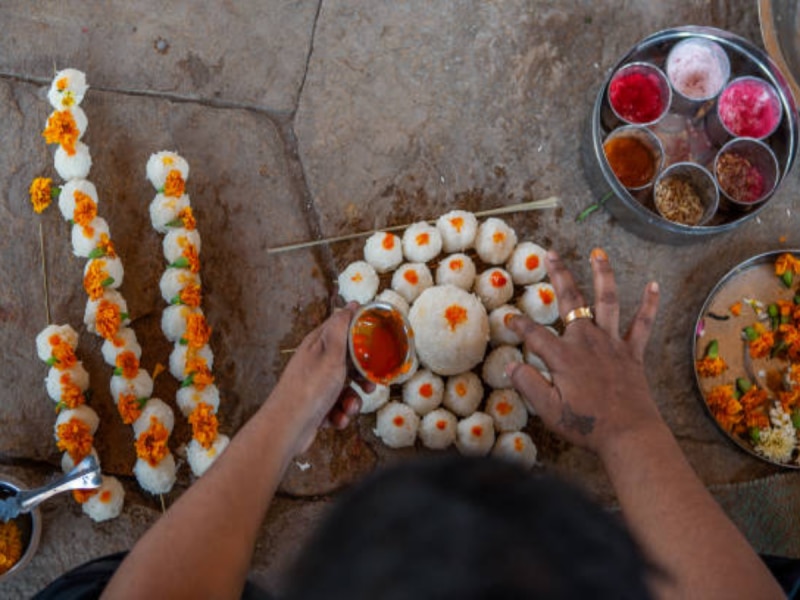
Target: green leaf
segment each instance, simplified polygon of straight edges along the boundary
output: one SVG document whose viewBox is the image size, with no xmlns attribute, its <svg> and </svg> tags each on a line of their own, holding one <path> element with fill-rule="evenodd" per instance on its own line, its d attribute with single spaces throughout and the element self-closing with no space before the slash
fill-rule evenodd
<svg viewBox="0 0 800 600">
<path fill-rule="evenodd" d="M 747 340 L 751 342 L 757 340 L 759 336 L 754 327 L 749 326 L 744 328 L 743 332 Z"/>
<path fill-rule="evenodd" d="M 55 409 L 57 413 L 60 413 L 62 409 L 63 410 L 67 408 L 66 404 L 62 401 L 59 401 L 56 405 Z"/>
<path fill-rule="evenodd" d="M 171 306 L 172 305 L 176 305 L 183 304 L 182 300 L 181 300 L 179 295 L 175 295 L 170 301 Z"/>
<path fill-rule="evenodd" d="M 99 247 L 97 247 L 91 251 L 88 256 L 89 259 L 95 259 L 100 258 L 106 255 L 106 253 L 104 249 Z"/>
<path fill-rule="evenodd" d="M 590 205 L 575 217 L 575 223 L 581 223 L 587 219 L 590 215 L 602 207 L 609 198 L 613 195 L 613 191 L 609 191 L 602 197 L 596 202 Z"/>
<path fill-rule="evenodd" d="M 67 220 L 70 225 L 74 225 L 75 223 L 73 219 L 69 219 Z"/>
<path fill-rule="evenodd" d="M 184 346 L 188 345 L 188 340 L 184 339 L 186 338 L 181 337 L 179 341 L 180 345 Z"/>
<path fill-rule="evenodd" d="M 779 316 L 779 312 L 778 305 L 774 303 L 768 306 L 768 313 L 770 317 L 777 317 Z"/>
<path fill-rule="evenodd" d="M 124 321 L 129 319 L 129 313 L 125 312 L 121 312 L 120 315 L 121 320 Z"/>
<path fill-rule="evenodd" d="M 757 428 L 753 427 L 749 429 L 749 435 L 751 439 L 754 444 L 758 444 L 761 440 L 760 439 L 760 430 Z"/>
<path fill-rule="evenodd" d="M 800 410 L 796 409 L 792 412 L 791 417 L 791 419 L 793 424 L 796 429 L 800 429 Z"/>
<path fill-rule="evenodd" d="M 742 393 L 746 393 L 752 388 L 753 384 L 748 379 L 744 378 L 736 378 L 736 386 Z"/>
<path fill-rule="evenodd" d="M 113 370 L 113 375 L 118 376 L 122 375 L 123 373 L 123 371 L 121 367 L 115 367 Z"/>
<path fill-rule="evenodd" d="M 189 262 L 187 258 L 183 256 L 177 259 L 177 260 L 167 266 L 174 268 L 186 268 L 189 266 Z"/>
<path fill-rule="evenodd" d="M 56 200 L 57 200 L 60 195 L 61 191 L 61 188 L 57 186 L 52 186 L 50 191 L 51 195 L 51 199 Z"/>
<path fill-rule="evenodd" d="M 47 365 L 52 367 L 53 366 L 59 362 L 58 359 L 53 356 L 51 356 L 46 362 Z"/>
<path fill-rule="evenodd" d="M 186 378 L 181 382 L 181 388 L 185 388 L 190 386 L 193 385 L 194 377 L 194 373 L 192 373 Z"/>
<path fill-rule="evenodd" d="M 101 286 L 106 287 L 110 286 L 114 284 L 115 280 L 113 277 L 108 277 L 101 282 Z"/>
<path fill-rule="evenodd" d="M 706 357 L 714 359 L 714 358 L 718 358 L 719 354 L 719 345 L 718 340 L 715 339 L 710 342 L 708 347 L 706 351 Z"/>
<path fill-rule="evenodd" d="M 786 287 L 789 288 L 792 286 L 793 280 L 793 273 L 791 270 L 787 270 L 781 277 L 781 280 Z"/>
<path fill-rule="evenodd" d="M 139 409 L 143 409 L 146 404 L 149 400 L 149 398 L 145 397 L 141 397 L 136 400 Z"/>
<path fill-rule="evenodd" d="M 175 228 L 179 227 L 183 227 L 184 224 L 182 218 L 177 218 L 166 223 L 166 227 L 171 227 Z"/>
</svg>

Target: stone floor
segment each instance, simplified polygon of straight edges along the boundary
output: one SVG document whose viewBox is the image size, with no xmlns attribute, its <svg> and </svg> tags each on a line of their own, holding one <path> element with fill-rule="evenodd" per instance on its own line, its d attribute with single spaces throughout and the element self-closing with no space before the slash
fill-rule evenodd
<svg viewBox="0 0 800 600">
<path fill-rule="evenodd" d="M 326 314 L 335 274 L 362 251 L 360 241 L 267 256 L 269 246 L 432 218 L 450 208 L 484 209 L 554 195 L 562 197 L 560 209 L 509 217 L 520 236 L 560 250 L 584 286 L 589 280 L 588 254 L 596 244 L 606 247 L 617 271 L 625 314 L 630 315 L 647 280 L 662 282 L 663 306 L 648 355 L 651 382 L 663 413 L 704 482 L 709 485 L 753 480 L 776 471 L 731 447 L 704 414 L 694 388 L 690 350 L 693 321 L 714 282 L 740 260 L 780 245 L 800 247 L 800 232 L 789 209 L 800 189 L 796 170 L 761 217 L 728 234 L 686 247 L 656 244 L 629 233 L 604 212 L 578 225 L 574 217 L 599 196 L 584 174 L 580 158 L 591 107 L 606 72 L 630 46 L 653 31 L 684 24 L 712 25 L 760 41 L 755 4 L 748 0 L 612 1 L 311 1 L 169 2 L 69 3 L 10 1 L 0 3 L 0 129 L 6 151 L 0 153 L 0 323 L 0 390 L 0 473 L 37 486 L 57 474 L 58 456 L 52 438 L 53 410 L 41 384 L 46 370 L 36 357 L 33 339 L 47 321 L 41 271 L 40 226 L 43 239 L 52 321 L 80 325 L 85 301 L 79 282 L 83 262 L 71 255 L 68 229 L 55 209 L 37 217 L 30 209 L 26 190 L 33 176 L 52 173 L 52 153 L 39 134 L 50 111 L 43 94 L 55 69 L 71 66 L 87 72 L 91 89 L 83 105 L 91 123 L 85 139 L 95 158 L 91 174 L 128 274 L 123 287 L 148 369 L 167 359 L 170 347 L 160 334 L 160 238 L 150 227 L 146 209 L 154 193 L 143 173 L 148 155 L 162 149 L 177 149 L 192 167 L 188 184 L 203 240 L 204 307 L 214 330 L 215 370 L 223 392 L 222 427 L 233 434 L 264 400 L 293 348 Z M 130 431 L 114 417 L 97 339 L 84 334 L 79 350 L 92 375 L 93 403 L 103 419 L 98 444 L 105 470 L 123 477 L 129 497 L 121 518 L 94 525 L 68 497 L 46 503 L 41 548 L 29 568 L 0 587 L 3 598 L 27 597 L 63 571 L 95 556 L 129 547 L 159 516 L 160 502 L 139 492 L 130 473 L 134 458 Z M 252 567 L 272 584 L 338 489 L 380 464 L 422 452 L 389 452 L 372 435 L 373 418 L 367 416 L 345 433 L 322 435 L 307 457 L 310 469 L 291 468 L 265 524 Z M 614 501 L 597 459 L 560 442 L 533 425 L 544 466 L 583 482 L 602 502 Z M 156 395 L 173 399 L 176 385 L 166 375 L 157 381 Z M 184 467 L 178 487 L 164 499 L 170 505 L 190 482 Z M 176 446 L 188 440 L 188 428 L 181 422 L 174 436 Z"/>
</svg>

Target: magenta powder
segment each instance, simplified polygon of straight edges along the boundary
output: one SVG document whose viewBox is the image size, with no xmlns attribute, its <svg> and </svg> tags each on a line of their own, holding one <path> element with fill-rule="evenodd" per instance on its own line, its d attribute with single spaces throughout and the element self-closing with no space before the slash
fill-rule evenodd
<svg viewBox="0 0 800 600">
<path fill-rule="evenodd" d="M 718 101 L 718 114 L 721 122 L 734 136 L 749 137 L 760 139 L 770 135 L 776 128 L 781 118 L 782 112 L 780 102 L 775 92 L 770 85 L 763 81 L 755 78 L 746 77 L 733 81 L 722 93 Z"/>
<path fill-rule="evenodd" d="M 621 69 L 612 79 L 609 88 L 609 101 L 612 107 L 619 117 L 628 122 L 636 124 L 650 123 L 657 120 L 667 108 L 668 96 L 664 91 L 663 82 L 656 71 L 640 68 Z"/>
</svg>

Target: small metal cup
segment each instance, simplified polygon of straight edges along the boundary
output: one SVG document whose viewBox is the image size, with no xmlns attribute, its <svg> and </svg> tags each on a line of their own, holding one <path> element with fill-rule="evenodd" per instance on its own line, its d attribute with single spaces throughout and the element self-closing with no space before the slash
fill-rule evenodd
<svg viewBox="0 0 800 600">
<path fill-rule="evenodd" d="M 713 41 L 700 37 L 690 37 L 676 44 L 671 50 L 667 57 L 665 71 L 674 93 L 671 108 L 672 112 L 693 116 L 704 103 L 718 96 L 730 78 L 730 61 L 726 52 L 720 45 Z M 679 69 L 678 62 L 689 48 L 696 48 L 698 63 L 691 65 L 695 78 L 700 79 L 713 70 L 718 70 L 720 85 L 707 89 L 705 93 L 692 90 L 690 81 L 681 80 L 677 74 Z"/>
<path fill-rule="evenodd" d="M 652 131 L 645 127 L 632 125 L 627 125 L 614 130 L 606 138 L 603 143 L 604 152 L 607 143 L 617 138 L 628 137 L 633 138 L 643 143 L 652 154 L 654 161 L 654 170 L 653 175 L 648 182 L 642 185 L 633 187 L 627 186 L 621 181 L 619 182 L 631 192 L 637 192 L 649 188 L 653 183 L 663 166 L 664 160 L 664 151 L 660 140 Z"/>
<path fill-rule="evenodd" d="M 650 63 L 644 62 L 633 62 L 624 66 L 614 73 L 610 80 L 608 87 L 608 102 L 615 116 L 621 121 L 627 124 L 645 126 L 654 124 L 661 120 L 669 110 L 672 99 L 672 91 L 667 77 L 662 70 Z M 615 106 L 611 98 L 611 90 L 617 80 L 625 76 L 637 72 L 653 76 L 657 79 L 663 107 L 662 111 L 653 119 L 645 122 L 632 120 L 621 114 L 619 107 Z"/>
<path fill-rule="evenodd" d="M 6 572 L 0 576 L 0 584 L 12 577 L 16 573 L 22 571 L 31 561 L 39 546 L 42 524 L 42 518 L 39 509 L 35 508 L 30 513 L 22 513 L 14 519 L 21 531 L 23 551 L 19 561 Z M 0 481 L 0 499 L 12 496 L 25 489 L 15 481 L 4 476 Z"/>
<path fill-rule="evenodd" d="M 720 102 L 724 102 L 725 95 L 746 81 L 753 81 L 768 94 L 779 111 L 779 115 L 772 128 L 754 139 L 762 140 L 773 134 L 780 124 L 783 110 L 780 97 L 774 87 L 769 83 L 761 78 L 750 76 L 743 76 L 730 81 L 718 98 L 716 108 L 708 112 L 706 119 L 706 133 L 713 144 L 721 145 L 732 138 L 742 137 L 742 132 L 732 130 L 720 114 Z"/>
<path fill-rule="evenodd" d="M 772 149 L 763 142 L 752 138 L 736 138 L 725 144 L 717 154 L 714 163 L 714 173 L 723 197 L 735 206 L 741 208 L 750 208 L 767 200 L 773 193 L 779 180 L 780 171 L 778 161 Z M 760 174 L 763 179 L 763 190 L 760 196 L 750 201 L 746 201 L 733 197 L 720 182 L 718 170 L 720 157 L 730 152 L 747 159 L 750 163 Z"/>
<path fill-rule="evenodd" d="M 658 177 L 654 185 L 654 202 L 656 209 L 662 217 L 678 225 L 688 227 L 695 227 L 704 225 L 710 221 L 716 213 L 719 205 L 719 190 L 714 177 L 708 170 L 697 164 L 688 162 L 680 162 L 667 167 Z M 703 207 L 703 215 L 697 223 L 693 224 L 682 223 L 668 219 L 655 200 L 655 195 L 661 183 L 673 177 L 686 181 L 697 191 Z"/>
</svg>

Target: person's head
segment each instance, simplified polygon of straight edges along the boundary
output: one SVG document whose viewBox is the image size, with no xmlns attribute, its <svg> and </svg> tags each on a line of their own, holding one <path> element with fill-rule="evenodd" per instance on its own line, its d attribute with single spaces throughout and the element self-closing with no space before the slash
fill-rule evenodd
<svg viewBox="0 0 800 600">
<path fill-rule="evenodd" d="M 329 600 L 447 598 L 457 599 L 564 598 L 649 598 L 645 580 L 650 571 L 645 560 L 623 524 L 573 487 L 551 477 L 533 475 L 511 464 L 494 460 L 448 457 L 404 464 L 376 474 L 346 494 L 332 510 L 301 555 L 287 582 L 287 598 L 294 600 L 324 599 Z"/>
</svg>

